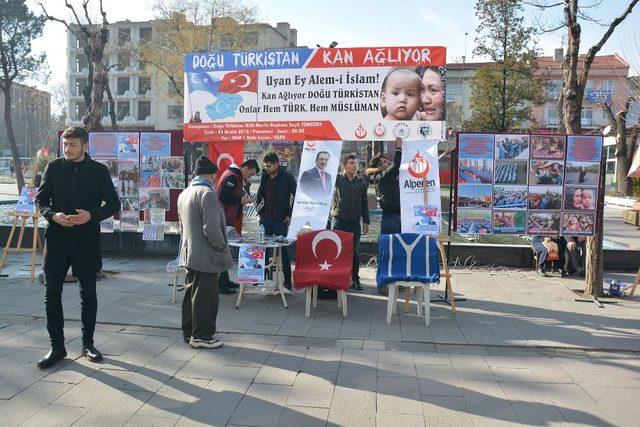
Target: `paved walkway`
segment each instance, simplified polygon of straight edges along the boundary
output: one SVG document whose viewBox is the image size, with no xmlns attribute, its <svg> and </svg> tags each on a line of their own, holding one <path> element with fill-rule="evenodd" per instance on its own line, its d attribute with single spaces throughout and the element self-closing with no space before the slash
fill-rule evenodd
<svg viewBox="0 0 640 427">
<path fill-rule="evenodd" d="M 411 313 L 394 318 L 392 325 L 385 324 L 386 299 L 375 294 L 372 283 L 373 269 L 364 269 L 366 292 L 349 295 L 349 318 L 342 320 L 334 301 L 321 300 L 312 318 L 305 319 L 302 295 L 289 296 L 290 308 L 285 310 L 278 297 L 248 296 L 239 310 L 234 309 L 234 297 L 223 297 L 218 324 L 226 346 L 217 350 L 193 350 L 182 341 L 179 329 L 179 303 L 171 305 L 171 278 L 163 271 L 166 260 L 111 258 L 104 263 L 110 276 L 98 284 L 99 316 L 96 344 L 105 354 L 105 362 L 95 365 L 80 357 L 79 297 L 76 283 L 64 285 L 65 331 L 69 356 L 64 363 L 49 371 L 38 370 L 34 363 L 48 346 L 44 319 L 42 284 L 30 284 L 25 262 L 14 256 L 0 281 L 0 412 L 3 425 L 196 425 L 411 425 L 532 424 L 637 425 L 640 409 L 640 296 L 599 310 L 591 303 L 577 303 L 572 289 L 583 286 L 578 280 L 553 278 L 541 280 L 531 272 L 474 270 L 454 270 L 454 289 L 467 297 L 454 316 L 445 305 L 433 304 L 431 327 L 425 327 L 424 320 Z M 620 275 L 628 282 L 632 275 Z"/>
</svg>

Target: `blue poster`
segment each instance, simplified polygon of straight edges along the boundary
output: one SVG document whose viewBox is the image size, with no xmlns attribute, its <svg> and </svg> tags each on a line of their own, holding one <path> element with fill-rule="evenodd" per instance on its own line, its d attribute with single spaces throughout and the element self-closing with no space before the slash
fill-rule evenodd
<svg viewBox="0 0 640 427">
<path fill-rule="evenodd" d="M 494 143 L 494 134 L 459 134 L 459 158 L 471 158 L 492 159 L 493 157 Z"/>
<path fill-rule="evenodd" d="M 266 248 L 244 244 L 239 246 L 238 269 L 238 283 L 243 284 L 264 284 L 265 256 L 265 249 Z"/>
<path fill-rule="evenodd" d="M 162 156 L 166 157 L 171 155 L 171 133 L 141 133 L 140 139 L 141 149 L 141 156 Z"/>
<path fill-rule="evenodd" d="M 570 135 L 566 138 L 568 139 L 567 157 L 567 161 L 580 162 L 600 162 L 602 153 L 603 141 L 603 136 L 587 135 Z"/>
</svg>

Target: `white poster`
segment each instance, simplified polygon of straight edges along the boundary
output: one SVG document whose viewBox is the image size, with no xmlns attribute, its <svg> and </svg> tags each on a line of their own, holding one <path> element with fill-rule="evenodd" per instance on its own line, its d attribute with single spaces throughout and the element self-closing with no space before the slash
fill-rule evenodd
<svg viewBox="0 0 640 427">
<path fill-rule="evenodd" d="M 403 150 L 402 161 L 399 173 L 401 213 L 401 229 L 403 233 L 414 233 L 434 235 L 440 234 L 441 226 L 441 211 L 440 188 L 438 154 L 437 149 L 438 141 L 432 140 L 426 141 L 403 141 Z"/>
<path fill-rule="evenodd" d="M 306 141 L 302 153 L 296 193 L 291 221 L 287 238 L 293 239 L 303 227 L 313 230 L 325 229 L 329 213 L 342 147 L 342 141 Z"/>
</svg>

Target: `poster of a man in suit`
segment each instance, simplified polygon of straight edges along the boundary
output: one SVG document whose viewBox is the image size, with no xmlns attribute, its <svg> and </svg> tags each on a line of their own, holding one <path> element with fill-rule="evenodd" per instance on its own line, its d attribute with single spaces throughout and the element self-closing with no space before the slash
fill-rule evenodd
<svg viewBox="0 0 640 427">
<path fill-rule="evenodd" d="M 330 160 L 330 154 L 325 151 L 320 151 L 316 154 L 315 167 L 303 172 L 303 173 L 300 179 L 300 187 L 302 192 L 309 197 L 313 199 L 319 199 L 323 198 L 327 195 L 331 195 L 333 190 L 332 185 L 332 177 L 326 170 Z"/>
</svg>

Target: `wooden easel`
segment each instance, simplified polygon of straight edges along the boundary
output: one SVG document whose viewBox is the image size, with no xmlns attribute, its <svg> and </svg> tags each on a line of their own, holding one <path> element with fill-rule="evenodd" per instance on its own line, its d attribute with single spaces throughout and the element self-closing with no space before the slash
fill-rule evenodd
<svg viewBox="0 0 640 427">
<path fill-rule="evenodd" d="M 630 289 L 629 294 L 630 297 L 633 297 L 636 289 L 637 287 L 640 283 L 640 269 L 639 269 L 636 276 L 635 280 Z"/>
<path fill-rule="evenodd" d="M 11 212 L 9 215 L 14 217 L 12 227 L 5 247 L 3 253 L 2 259 L 0 263 L 0 273 L 5 265 L 7 257 L 9 253 L 31 253 L 31 271 L 30 278 L 32 283 L 35 281 L 35 267 L 36 253 L 39 249 L 42 254 L 42 244 L 39 238 L 39 227 L 38 225 L 39 217 L 37 213 L 32 215 L 27 213 L 19 212 Z M 22 244 L 27 221 L 30 217 L 33 221 L 34 226 L 33 230 L 32 247 L 23 249 Z M 16 247 L 10 247 L 18 224 L 18 222 L 21 218 L 21 224 Z"/>
</svg>

